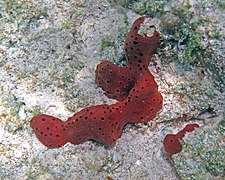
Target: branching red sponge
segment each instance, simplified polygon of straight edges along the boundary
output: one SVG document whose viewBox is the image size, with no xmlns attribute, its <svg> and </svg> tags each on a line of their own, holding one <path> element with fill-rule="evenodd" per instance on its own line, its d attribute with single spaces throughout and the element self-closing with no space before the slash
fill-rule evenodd
<svg viewBox="0 0 225 180">
<path fill-rule="evenodd" d="M 119 101 L 125 99 L 129 93 L 130 89 L 132 88 L 139 77 L 139 74 L 144 71 L 148 70 L 149 63 L 152 56 L 156 51 L 158 47 L 160 35 L 155 29 L 155 27 L 153 24 L 150 28 L 154 29 L 153 35 L 149 37 L 146 35 L 142 36 L 138 34 L 139 27 L 144 20 L 149 17 L 144 16 L 139 18 L 134 22 L 130 31 L 127 35 L 124 45 L 125 52 L 127 63 L 126 67 L 121 67 L 111 63 L 111 62 L 106 60 L 101 63 L 97 66 L 96 73 L 96 84 L 104 90 L 107 97 L 115 99 Z"/>
<path fill-rule="evenodd" d="M 103 105 L 88 107 L 82 110 L 74 115 L 64 122 L 57 118 L 43 114 L 34 116 L 30 122 L 31 127 L 33 128 L 36 135 L 39 140 L 46 146 L 50 148 L 62 147 L 65 143 L 70 142 L 74 144 L 79 144 L 91 139 L 98 141 L 108 146 L 114 145 L 117 139 L 121 136 L 124 125 L 128 123 L 140 123 L 147 122 L 155 117 L 157 113 L 162 106 L 162 98 L 161 94 L 157 90 L 157 85 L 149 71 L 145 71 L 136 82 L 134 88 L 132 88 L 127 98 L 115 104 L 109 106 L 105 104 Z"/>
<path fill-rule="evenodd" d="M 195 128 L 197 128 L 200 126 L 197 124 L 189 124 L 185 126 L 185 128 L 180 131 L 176 134 L 167 134 L 165 138 L 164 139 L 163 146 L 164 144 L 164 149 L 166 153 L 170 160 L 171 159 L 172 161 L 172 155 L 181 152 L 182 148 L 182 146 L 180 142 L 181 140 L 182 142 L 184 135 L 185 137 L 186 132 L 191 132 L 195 130 Z"/>
<path fill-rule="evenodd" d="M 80 144 L 88 140 L 95 140 L 102 143 L 107 146 L 111 146 L 115 144 L 117 140 L 122 134 L 124 126 L 128 123 L 146 123 L 154 118 L 162 107 L 163 100 L 162 96 L 158 91 L 158 87 L 153 76 L 148 70 L 148 66 L 152 53 L 156 50 L 159 38 L 158 39 L 159 33 L 155 32 L 152 37 L 145 37 L 137 34 L 137 30 L 146 17 L 142 17 L 135 21 L 130 32 L 129 32 L 125 42 L 125 48 L 128 65 L 125 67 L 119 67 L 107 61 L 103 61 L 97 68 L 96 73 L 96 83 L 105 90 L 108 97 L 120 100 L 116 104 L 110 105 L 105 104 L 101 105 L 88 107 L 75 114 L 66 121 L 63 121 L 55 117 L 43 114 L 37 115 L 31 119 L 30 124 L 38 139 L 46 146 L 50 148 L 55 148 L 63 146 L 65 143 L 69 142 L 73 144 Z"/>
</svg>

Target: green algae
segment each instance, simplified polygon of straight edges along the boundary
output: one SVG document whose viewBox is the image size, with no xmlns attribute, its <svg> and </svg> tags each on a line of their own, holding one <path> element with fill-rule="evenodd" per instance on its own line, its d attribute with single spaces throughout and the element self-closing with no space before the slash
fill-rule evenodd
<svg viewBox="0 0 225 180">
<path fill-rule="evenodd" d="M 84 161 L 86 168 L 96 173 L 104 172 L 108 173 L 112 173 L 118 168 L 121 166 L 121 162 L 115 159 L 111 153 L 110 155 L 107 151 L 105 152 L 100 152 L 100 153 L 95 155 L 94 157 L 90 157 L 90 156 L 84 158 Z"/>
<path fill-rule="evenodd" d="M 214 19 L 211 17 L 206 15 L 208 3 L 205 1 L 198 2 L 193 5 L 188 1 L 181 2 L 177 1 L 171 2 L 151 0 L 141 0 L 133 2 L 126 1 L 125 5 L 119 1 L 114 1 L 119 5 L 127 8 L 139 14 L 153 17 L 157 17 L 161 19 L 161 36 L 162 38 L 160 47 L 158 51 L 159 57 L 163 63 L 168 63 L 168 61 L 173 61 L 183 65 L 185 67 L 199 67 L 212 72 L 213 81 L 216 87 L 221 91 L 225 88 L 225 77 L 223 73 L 223 58 L 225 58 L 218 54 L 217 46 L 208 42 L 213 42 L 218 45 L 223 39 L 220 28 L 214 24 Z M 110 39 L 104 38 L 102 41 L 102 49 L 107 50 L 101 54 L 108 59 L 112 59 L 115 63 L 118 62 L 124 61 L 124 57 L 122 53 L 118 53 L 118 49 L 115 44 L 116 40 L 111 38 Z M 211 5 L 215 8 L 222 9 L 224 3 L 220 1 L 216 1 Z M 115 48 L 115 50 L 109 50 L 107 47 Z M 122 47 L 122 44 L 117 44 L 121 47 Z M 120 64 L 124 66 L 124 63 Z M 207 31 L 203 29 L 207 29 Z M 118 60 L 115 57 L 116 56 Z"/>
<path fill-rule="evenodd" d="M 1 33 L 0 40 L 7 38 L 10 34 L 14 33 L 20 30 L 21 31 L 25 30 L 30 24 L 33 20 L 38 19 L 42 17 L 46 17 L 48 16 L 47 11 L 47 9 L 43 8 L 41 8 L 41 4 L 42 2 L 35 4 L 29 1 L 21 1 L 7 0 L 2 2 L 2 9 L 4 13 L 2 14 L 2 18 L 4 27 L 8 27 L 3 31 L 3 33 Z M 6 31 L 8 32 L 4 32 L 4 31 Z"/>
<path fill-rule="evenodd" d="M 73 89 L 72 90 L 74 91 L 69 91 L 64 93 L 64 97 L 69 100 L 65 103 L 66 108 L 71 111 L 74 112 L 78 111 L 77 110 L 77 109 L 84 108 L 88 106 L 95 105 L 95 101 L 94 100 L 90 98 L 90 96 L 89 92 L 85 89 L 80 88 L 77 86 Z M 77 98 L 78 97 L 80 98 Z"/>
<path fill-rule="evenodd" d="M 162 32 L 163 40 L 162 45 L 166 44 L 170 44 L 177 55 L 177 60 L 185 64 L 190 64 L 199 60 L 200 57 L 202 57 L 204 50 L 202 45 L 202 41 L 200 32 L 197 32 L 197 26 L 199 22 L 200 21 L 196 20 L 192 12 L 193 11 L 189 11 L 190 7 L 185 4 L 181 7 L 173 7 L 170 12 L 165 12 L 165 13 L 162 17 Z"/>
<path fill-rule="evenodd" d="M 114 40 L 113 42 L 112 37 L 108 36 L 104 37 L 101 39 L 101 50 L 104 50 L 106 48 L 114 45 Z"/>
<path fill-rule="evenodd" d="M 126 62 L 124 51 L 124 40 L 128 31 L 128 27 L 122 27 L 118 30 L 118 34 L 116 37 L 106 36 L 101 39 L 101 49 L 100 53 L 101 59 L 105 59 L 109 60 L 118 65 L 123 66 L 127 63 Z"/>
<path fill-rule="evenodd" d="M 132 0 L 110 0 L 110 3 L 113 7 L 118 6 L 122 6 L 123 8 L 127 8 L 131 6 L 132 2 Z"/>
<path fill-rule="evenodd" d="M 49 169 L 41 164 L 36 158 L 33 158 L 29 164 L 28 163 L 29 167 L 29 171 L 24 175 L 28 178 L 26 179 L 42 179 L 44 175 L 44 177 L 50 176 L 49 175 Z"/>
<path fill-rule="evenodd" d="M 161 16 L 159 15 L 163 12 L 163 8 L 166 2 L 165 1 L 149 0 L 141 0 L 137 1 L 138 2 L 132 4 L 131 9 L 135 12 L 142 15 L 147 15 L 152 17 Z"/>
<path fill-rule="evenodd" d="M 12 133 L 19 129 L 23 128 L 26 124 L 26 122 L 20 120 L 18 113 L 22 105 L 23 107 L 24 103 L 16 98 L 16 96 L 10 93 L 10 94 L 2 96 L 1 99 L 1 106 L 2 106 L 0 114 L 0 121 L 4 128 L 4 130 L 5 130 Z"/>
<path fill-rule="evenodd" d="M 221 134 L 225 134 L 225 117 L 223 117 L 223 120 L 219 122 L 218 127 L 218 129 Z M 224 111 L 224 113 L 225 113 L 225 112 Z"/>
<path fill-rule="evenodd" d="M 215 91 L 215 87 L 211 84 L 196 82 L 195 82 L 191 80 L 183 84 L 180 84 L 180 85 L 176 87 L 176 92 L 181 93 L 187 95 L 190 99 L 195 100 L 200 99 L 204 96 L 206 96 L 210 98 L 212 98 L 216 95 Z"/>
<path fill-rule="evenodd" d="M 0 91 L 2 93 L 0 97 L 1 97 L 0 116 L 0 121 L 2 125 L 4 128 L 4 130 L 10 133 L 17 133 L 15 132 L 26 128 L 28 119 L 27 118 L 37 114 L 40 113 L 40 106 L 38 106 L 26 107 L 24 101 L 12 93 L 11 92 L 5 93 L 1 90 Z M 20 113 L 25 113 L 23 116 L 25 117 L 21 117 Z"/>
<path fill-rule="evenodd" d="M 223 74 L 223 58 L 220 54 L 218 49 L 220 48 L 217 44 L 221 44 L 222 38 L 221 29 L 214 24 L 214 20 L 209 16 L 205 16 L 206 12 L 206 7 L 207 3 L 198 3 L 192 6 L 187 2 L 182 5 L 178 6 L 171 6 L 169 10 L 162 13 L 161 18 L 161 34 L 162 38 L 161 45 L 159 51 L 159 57 L 165 64 L 169 61 L 174 61 L 181 64 L 185 67 L 200 67 L 207 70 L 211 71 L 214 83 L 221 92 L 225 85 L 225 78 Z M 192 8 L 195 8 L 196 12 L 193 11 Z"/>
<path fill-rule="evenodd" d="M 72 61 L 70 65 L 70 67 L 74 70 L 80 71 L 81 69 L 85 67 L 85 63 L 81 61 Z"/>
<path fill-rule="evenodd" d="M 183 63 L 185 64 L 189 64 L 197 61 L 202 57 L 203 51 L 202 47 L 201 46 L 201 38 L 200 34 L 189 34 L 188 37 L 186 47 L 184 47 L 183 52 L 180 56 L 178 53 L 178 60 Z"/>
</svg>

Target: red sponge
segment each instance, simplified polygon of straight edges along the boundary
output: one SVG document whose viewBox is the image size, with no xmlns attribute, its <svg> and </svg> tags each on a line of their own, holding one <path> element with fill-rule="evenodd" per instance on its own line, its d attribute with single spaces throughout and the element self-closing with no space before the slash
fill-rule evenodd
<svg viewBox="0 0 225 180">
<path fill-rule="evenodd" d="M 176 134 L 167 134 L 165 138 L 164 139 L 163 146 L 164 144 L 164 149 L 166 153 L 170 160 L 171 159 L 172 161 L 172 155 L 181 152 L 182 148 L 182 144 L 181 146 L 180 142 L 183 138 L 184 137 L 186 132 L 191 132 L 195 130 L 195 128 L 197 128 L 200 126 L 197 124 L 189 124 L 185 126 L 185 128 L 180 131 Z"/>
<path fill-rule="evenodd" d="M 108 61 L 104 61 L 97 66 L 96 73 L 96 84 L 101 87 L 109 98 L 113 98 L 120 101 L 110 106 L 105 104 L 96 106 L 88 107 L 75 114 L 66 121 L 64 122 L 57 118 L 43 114 L 37 115 L 31 119 L 30 124 L 38 139 L 46 146 L 50 148 L 55 148 L 63 146 L 65 143 L 69 142 L 73 144 L 79 144 L 91 139 L 98 141 L 107 146 L 111 146 L 115 144 L 117 140 L 122 134 L 124 126 L 128 123 L 139 123 L 148 122 L 153 119 L 162 107 L 163 100 L 162 95 L 158 91 L 158 87 L 153 77 L 148 69 L 149 62 L 152 55 L 158 46 L 159 37 L 159 33 L 155 32 L 151 37 L 143 36 L 137 34 L 140 25 L 147 17 L 141 17 L 135 21 L 130 32 L 128 34 L 125 43 L 125 50 L 127 61 L 127 67 L 120 67 L 113 64 Z"/>
</svg>

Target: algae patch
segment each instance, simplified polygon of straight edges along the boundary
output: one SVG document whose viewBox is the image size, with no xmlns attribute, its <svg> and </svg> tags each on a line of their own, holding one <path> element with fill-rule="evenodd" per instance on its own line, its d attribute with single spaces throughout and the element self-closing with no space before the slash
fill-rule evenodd
<svg viewBox="0 0 225 180">
<path fill-rule="evenodd" d="M 11 34 L 15 33 L 18 31 L 24 31 L 30 24 L 33 20 L 36 20 L 40 18 L 46 17 L 48 16 L 47 11 L 47 9 L 41 7 L 42 2 L 38 2 L 36 3 L 29 1 L 21 0 L 17 1 L 11 0 L 7 0 L 2 2 L 2 9 L 1 18 L 4 23 L 1 23 L 0 28 L 2 32 L 0 36 L 0 40 L 2 40 L 6 38 Z"/>
<path fill-rule="evenodd" d="M 192 135 L 188 139 L 186 137 L 187 143 L 182 143 L 183 148 L 182 152 L 174 156 L 175 166 L 177 171 L 181 178 L 186 180 L 191 179 L 195 180 L 200 179 L 206 179 L 221 178 L 225 176 L 224 171 L 225 165 L 225 161 L 224 157 L 225 157 L 224 134 L 224 120 L 221 120 L 215 128 L 199 129 Z"/>
</svg>

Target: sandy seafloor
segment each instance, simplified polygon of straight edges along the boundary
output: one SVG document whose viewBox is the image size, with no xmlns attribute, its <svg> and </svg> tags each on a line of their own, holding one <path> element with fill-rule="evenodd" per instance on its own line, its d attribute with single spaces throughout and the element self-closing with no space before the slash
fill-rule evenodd
<svg viewBox="0 0 225 180">
<path fill-rule="evenodd" d="M 83 108 L 88 106 L 116 102 L 107 98 L 99 87 L 94 82 L 96 65 L 100 63 L 103 57 L 115 58 L 115 49 L 109 46 L 104 53 L 103 42 L 118 40 L 121 31 L 127 32 L 136 18 L 141 16 L 128 8 L 115 5 L 115 1 L 98 0 L 94 1 L 76 0 L 71 1 L 55 0 L 26 0 L 20 1 L 0 0 L 0 92 L 0 179 L 91 179 L 158 180 L 194 179 L 196 170 L 198 179 L 224 179 L 224 132 L 218 133 L 216 128 L 218 123 L 224 118 L 224 96 L 223 85 L 215 87 L 212 78 L 212 73 L 206 67 L 204 75 L 201 67 L 193 66 L 187 68 L 173 61 L 162 61 L 157 55 L 153 57 L 161 73 L 157 72 L 156 67 L 150 64 L 149 68 L 154 75 L 164 99 L 163 107 L 155 119 L 147 125 L 126 126 L 122 137 L 118 139 L 116 145 L 108 149 L 101 145 L 90 141 L 79 145 L 66 144 L 64 147 L 56 149 L 48 149 L 38 141 L 29 125 L 30 119 L 39 112 L 59 117 L 65 120 Z M 193 133 L 188 134 L 187 142 L 191 144 L 193 139 L 198 139 L 204 150 L 202 156 L 207 154 L 205 149 L 212 149 L 215 153 L 219 152 L 217 157 L 212 157 L 189 160 L 192 156 L 185 154 L 176 158 L 174 162 L 170 162 L 163 151 L 163 139 L 167 133 L 175 133 L 182 129 L 187 123 L 198 123 L 201 127 Z M 214 19 L 224 36 L 224 15 L 221 11 L 208 8 L 208 15 Z M 220 43 L 212 45 L 219 50 L 214 54 L 224 58 L 224 43 Z M 187 122 L 182 121 L 183 114 L 196 118 Z M 219 163 L 206 165 L 202 161 L 210 161 L 215 158 Z M 209 106 L 213 108 L 209 111 L 204 111 Z M 218 170 L 208 170 L 213 166 Z M 121 52 L 124 44 L 120 44 Z M 219 65 L 224 67 L 224 61 Z M 193 175 L 189 177 L 184 173 Z M 216 141 L 216 148 L 213 146 Z M 161 122 L 156 126 L 156 122 Z"/>
</svg>

